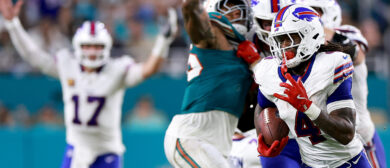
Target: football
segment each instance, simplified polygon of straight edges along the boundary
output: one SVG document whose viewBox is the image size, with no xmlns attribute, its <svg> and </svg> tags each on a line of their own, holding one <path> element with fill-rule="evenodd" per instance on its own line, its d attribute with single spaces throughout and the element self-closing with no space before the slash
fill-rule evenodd
<svg viewBox="0 0 390 168">
<path fill-rule="evenodd" d="M 259 131 L 263 136 L 264 142 L 270 147 L 275 140 L 280 140 L 284 137 L 288 135 L 289 131 L 289 129 L 287 125 L 279 116 L 279 114 L 277 108 L 271 107 L 262 110 L 258 119 L 257 120 L 257 124 L 260 128 L 259 127 Z"/>
</svg>

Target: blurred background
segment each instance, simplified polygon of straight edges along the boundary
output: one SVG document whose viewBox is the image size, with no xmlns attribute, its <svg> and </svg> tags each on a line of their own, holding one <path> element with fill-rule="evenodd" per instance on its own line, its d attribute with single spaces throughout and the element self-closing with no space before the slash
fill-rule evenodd
<svg viewBox="0 0 390 168">
<path fill-rule="evenodd" d="M 0 15 L 0 149 L 1 167 L 26 168 L 51 168 L 60 166 L 65 148 L 65 130 L 63 122 L 63 108 L 61 88 L 59 81 L 43 75 L 20 58 L 3 27 L 3 22 Z M 162 17 L 167 6 L 176 6 L 180 13 L 178 5 L 181 0 L 55 0 L 25 0 L 20 18 L 23 25 L 37 44 L 52 54 L 64 47 L 71 48 L 71 39 L 77 27 L 85 20 L 99 20 L 106 24 L 114 39 L 113 56 L 130 55 L 137 61 L 144 61 L 148 56 L 158 31 L 158 23 L 163 21 Z M 124 156 L 124 167 L 170 167 L 165 158 L 163 147 L 163 142 L 165 131 L 172 117 L 180 111 L 181 102 L 186 84 L 185 71 L 187 63 L 189 40 L 181 26 L 180 34 L 171 47 L 170 55 L 160 73 L 138 86 L 127 90 L 123 106 L 122 123 L 123 139 L 127 150 Z M 343 10 L 343 24 L 350 24 L 359 28 L 368 41 L 370 49 L 366 59 L 369 71 L 368 82 L 369 89 L 368 106 L 377 129 L 385 146 L 388 160 L 390 160 L 390 138 L 389 126 L 390 106 L 389 68 L 390 62 L 390 0 L 344 0 L 339 2 Z"/>
</svg>

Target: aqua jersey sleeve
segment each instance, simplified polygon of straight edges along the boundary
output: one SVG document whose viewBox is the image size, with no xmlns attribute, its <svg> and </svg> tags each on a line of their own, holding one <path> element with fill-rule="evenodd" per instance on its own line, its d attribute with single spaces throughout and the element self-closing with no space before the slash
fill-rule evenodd
<svg viewBox="0 0 390 168">
<path fill-rule="evenodd" d="M 228 40 L 233 41 L 237 43 L 239 43 L 245 40 L 245 37 L 239 33 L 225 16 L 217 12 L 210 12 L 209 15 L 210 21 L 215 25 L 219 27 L 224 33 Z"/>
</svg>

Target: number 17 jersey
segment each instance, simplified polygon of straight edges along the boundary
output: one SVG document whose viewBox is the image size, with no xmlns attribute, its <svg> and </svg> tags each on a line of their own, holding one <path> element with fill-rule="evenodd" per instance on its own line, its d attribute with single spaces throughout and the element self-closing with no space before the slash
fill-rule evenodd
<svg viewBox="0 0 390 168">
<path fill-rule="evenodd" d="M 111 59 L 103 66 L 97 69 L 97 72 L 87 73 L 70 52 L 63 50 L 58 53 L 56 57 L 56 61 L 58 73 L 62 87 L 63 92 L 64 110 L 66 130 L 66 142 L 74 147 L 74 151 L 82 151 L 82 156 L 77 156 L 73 158 L 84 158 L 89 161 L 99 155 L 107 153 L 114 153 L 119 155 L 123 154 L 125 148 L 122 142 L 121 127 L 121 112 L 125 88 L 137 84 L 142 81 L 141 69 L 139 65 L 135 63 L 131 58 L 125 56 L 120 58 Z M 130 77 L 130 73 L 132 74 L 131 79 L 126 77 Z"/>
</svg>

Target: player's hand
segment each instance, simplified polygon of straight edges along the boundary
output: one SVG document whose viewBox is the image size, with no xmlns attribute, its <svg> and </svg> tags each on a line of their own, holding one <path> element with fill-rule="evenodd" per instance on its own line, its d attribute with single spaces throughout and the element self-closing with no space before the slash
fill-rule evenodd
<svg viewBox="0 0 390 168">
<path fill-rule="evenodd" d="M 290 74 L 291 73 L 285 73 L 285 75 L 284 75 L 291 84 L 291 85 L 287 83 L 281 83 L 280 86 L 285 88 L 284 93 L 288 96 L 283 96 L 277 93 L 274 93 L 274 96 L 279 99 L 286 101 L 295 108 L 299 111 L 304 112 L 306 112 L 308 108 L 309 109 L 312 104 L 312 102 L 308 97 L 305 89 L 301 80 L 301 76 L 297 81 L 294 80 Z"/>
<path fill-rule="evenodd" d="M 164 23 L 160 25 L 161 28 L 160 33 L 166 38 L 168 43 L 171 43 L 175 38 L 178 30 L 178 26 L 177 22 L 178 22 L 177 18 L 177 14 L 175 9 L 173 8 L 168 8 L 167 10 L 167 14 L 168 14 L 166 19 L 167 19 Z"/>
<path fill-rule="evenodd" d="M 262 134 L 259 134 L 258 141 L 258 146 L 257 151 L 259 152 L 260 156 L 267 157 L 273 157 L 278 156 L 287 144 L 289 138 L 287 137 L 289 136 L 283 137 L 281 141 L 277 140 L 272 143 L 271 147 L 268 147 L 263 140 L 263 138 Z"/>
<path fill-rule="evenodd" d="M 237 53 L 237 57 L 239 57 L 243 59 L 250 65 L 255 62 L 261 59 L 261 58 L 257 50 L 255 45 L 251 42 L 247 40 L 242 42 L 238 45 Z"/>
<path fill-rule="evenodd" d="M 21 7 L 23 3 L 23 1 L 19 0 L 18 1 L 15 5 L 13 5 L 12 0 L 0 0 L 0 12 L 5 19 L 8 20 L 12 20 L 13 18 L 18 16 L 20 12 Z"/>
</svg>

